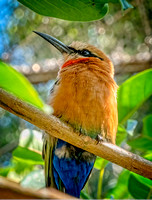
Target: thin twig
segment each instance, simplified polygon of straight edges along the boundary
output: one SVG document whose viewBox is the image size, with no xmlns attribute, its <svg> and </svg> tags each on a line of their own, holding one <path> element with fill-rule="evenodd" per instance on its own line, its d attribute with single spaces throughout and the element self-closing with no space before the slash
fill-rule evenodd
<svg viewBox="0 0 152 200">
<path fill-rule="evenodd" d="M 26 120 L 35 125 L 41 129 L 46 131 L 49 134 L 53 136 L 61 139 L 76 146 L 94 154 L 114 163 L 123 167 L 131 171 L 141 175 L 150 179 L 152 179 L 152 162 L 149 161 L 137 155 L 127 151 L 115 145 L 105 142 L 104 142 L 97 144 L 96 140 L 94 140 L 87 136 L 80 136 L 76 133 L 74 132 L 72 128 L 63 123 L 58 119 L 55 117 L 51 115 L 49 116 L 43 112 L 32 106 L 24 102 L 10 94 L 2 89 L 0 89 L 0 106 L 5 109 L 14 114 Z"/>
</svg>

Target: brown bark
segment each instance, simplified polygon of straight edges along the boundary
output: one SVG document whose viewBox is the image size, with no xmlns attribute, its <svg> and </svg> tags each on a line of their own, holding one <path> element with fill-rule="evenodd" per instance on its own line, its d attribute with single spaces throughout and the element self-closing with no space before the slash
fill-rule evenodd
<svg viewBox="0 0 152 200">
<path fill-rule="evenodd" d="M 135 73 L 143 71 L 147 69 L 152 68 L 152 59 L 150 59 L 146 61 L 138 61 L 136 60 L 131 62 L 125 63 L 120 64 L 115 67 L 115 75 L 123 74 L 128 73 Z"/>
<path fill-rule="evenodd" d="M 35 73 L 24 74 L 24 76 L 26 76 L 29 81 L 34 84 L 45 82 L 46 82 L 50 80 L 56 79 L 57 75 L 59 69 L 57 68 L 53 69 L 52 71 L 52 69 L 47 72 L 43 72 Z"/>
</svg>

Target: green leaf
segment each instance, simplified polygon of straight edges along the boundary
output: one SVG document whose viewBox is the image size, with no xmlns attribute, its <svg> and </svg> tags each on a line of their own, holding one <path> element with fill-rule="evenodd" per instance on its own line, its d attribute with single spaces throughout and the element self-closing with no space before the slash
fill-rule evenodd
<svg viewBox="0 0 152 200">
<path fill-rule="evenodd" d="M 143 133 L 144 135 L 152 137 L 152 115 L 150 115 L 146 116 L 143 120 Z"/>
<path fill-rule="evenodd" d="M 148 151 L 152 152 L 152 125 L 151 126 L 152 122 L 152 115 L 150 115 L 146 116 L 143 120 L 143 129 L 142 134 L 138 137 L 130 141 L 128 141 L 128 144 L 134 149 L 139 150 L 143 152 Z"/>
<path fill-rule="evenodd" d="M 126 0 L 79 0 L 70 1 L 72 0 L 54 0 L 56 1 L 47 0 L 43 1 L 39 0 L 17 0 L 24 5 L 37 13 L 42 15 L 47 16 L 58 18 L 71 21 L 92 21 L 97 20 L 102 18 L 107 14 L 108 10 L 108 4 L 106 4 L 110 2 L 115 3 L 121 3 L 121 5 L 123 9 L 124 10 L 128 8 L 132 8 L 132 4 L 131 6 Z"/>
<path fill-rule="evenodd" d="M 0 168 L 0 176 L 7 177 L 8 174 L 11 168 L 12 167 L 2 167 L 4 168 Z"/>
<path fill-rule="evenodd" d="M 90 21 L 100 19 L 104 17 L 108 11 L 108 4 L 104 3 L 107 1 L 91 0 L 73 0 L 75 1 L 67 0 L 54 0 L 56 1 L 47 0 L 43 1 L 39 0 L 17 0 L 24 5 L 37 13 L 42 15 L 47 16 L 63 19 L 73 21 Z"/>
<path fill-rule="evenodd" d="M 143 152 L 150 151 L 152 151 L 152 138 L 144 136 L 141 136 L 137 138 L 127 142 L 133 149 L 139 150 Z"/>
<path fill-rule="evenodd" d="M 130 172 L 127 170 L 123 170 L 119 176 L 117 180 L 117 183 L 114 188 L 111 189 L 106 196 L 106 200 L 107 198 L 109 199 L 112 195 L 113 197 L 113 199 L 130 199 L 128 190 L 127 185 L 128 180 L 129 178 Z"/>
<path fill-rule="evenodd" d="M 30 83 L 25 77 L 10 66 L 0 61 L 0 87 L 16 96 L 21 99 L 31 104 L 40 109 L 44 109 L 44 105 L 38 94 L 31 84 Z"/>
<path fill-rule="evenodd" d="M 32 162 L 28 162 L 28 160 L 21 159 L 14 156 L 12 159 L 12 167 L 10 171 L 9 172 L 8 177 L 12 177 L 13 175 L 13 177 L 18 179 L 18 177 L 20 181 L 26 174 L 27 174 L 34 169 L 34 164 L 36 164 Z"/>
<path fill-rule="evenodd" d="M 139 175 L 132 173 L 131 173 L 129 178 L 128 185 L 128 189 L 131 195 L 136 199 L 151 199 L 152 197 L 152 180 L 150 180 Z"/>
<path fill-rule="evenodd" d="M 148 153 L 148 154 L 143 157 L 147 159 L 151 161 L 152 161 L 152 153 Z"/>
<path fill-rule="evenodd" d="M 101 169 L 101 165 L 102 165 L 104 159 L 100 157 L 97 157 L 95 161 L 94 168 L 98 169 L 99 171 Z"/>
<path fill-rule="evenodd" d="M 149 69 L 137 74 L 126 81 L 119 87 L 118 94 L 118 109 L 119 123 L 123 123 L 129 118 L 130 118 L 137 109 L 152 95 L 152 69 Z"/>
<path fill-rule="evenodd" d="M 29 173 L 35 168 L 37 167 L 29 162 L 25 162 L 27 161 L 23 159 L 18 159 L 15 157 L 13 157 L 11 161 L 11 167 L 9 172 L 7 176 L 9 178 L 12 180 L 17 181 L 15 182 L 20 182 L 23 178 L 23 177 Z"/>
<path fill-rule="evenodd" d="M 82 190 L 80 196 L 81 199 L 92 199 L 90 195 L 86 192 Z"/>
<path fill-rule="evenodd" d="M 117 131 L 116 144 L 119 145 L 126 139 L 127 133 L 126 129 L 122 126 L 124 125 L 119 124 L 118 127 Z"/>
<path fill-rule="evenodd" d="M 102 159 L 104 158 L 98 157 L 97 157 L 95 162 L 94 167 L 95 168 L 99 170 L 102 170 L 100 169 L 105 167 L 105 166 L 108 162 L 109 161 Z"/>
<path fill-rule="evenodd" d="M 13 151 L 13 156 L 15 160 L 19 161 L 23 161 L 31 165 L 43 165 L 44 163 L 40 154 L 36 152 L 30 150 L 26 148 L 19 146 Z"/>
</svg>

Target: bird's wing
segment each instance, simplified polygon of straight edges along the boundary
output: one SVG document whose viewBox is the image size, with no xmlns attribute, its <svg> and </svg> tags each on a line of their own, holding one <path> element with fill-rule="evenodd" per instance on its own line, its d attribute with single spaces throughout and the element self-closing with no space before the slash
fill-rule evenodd
<svg viewBox="0 0 152 200">
<path fill-rule="evenodd" d="M 53 172 L 53 160 L 52 162 L 53 151 L 56 144 L 57 139 L 45 133 L 44 138 L 43 147 L 42 156 L 44 160 L 45 164 L 45 179 L 46 187 L 51 187 L 49 186 L 56 188 L 56 185 L 54 181 Z"/>
<path fill-rule="evenodd" d="M 53 170 L 53 152 L 57 142 L 57 139 L 53 137 L 46 133 L 45 132 L 43 139 L 43 145 L 42 156 L 44 160 L 45 164 L 44 167 L 45 165 L 45 179 L 46 187 L 51 187 L 49 186 L 56 188 L 56 185 L 54 181 Z M 58 85 L 59 81 L 59 79 L 57 79 L 53 85 L 50 91 L 50 96 L 53 95 L 54 90 L 57 85 Z"/>
<path fill-rule="evenodd" d="M 64 191 L 69 194 L 76 197 L 79 197 L 81 191 L 84 186 L 84 184 L 88 178 L 89 174 L 93 167 L 94 163 L 95 156 L 90 156 L 92 157 L 92 161 L 88 162 L 87 160 L 82 160 L 82 156 L 84 152 L 84 150 L 75 147 L 62 140 L 58 140 L 53 156 L 53 171 L 54 179 L 58 189 L 62 191 Z"/>
<path fill-rule="evenodd" d="M 57 189 L 63 192 L 65 192 L 65 187 L 60 177 L 56 172 L 55 174 L 56 168 L 55 170 L 53 161 L 54 155 L 54 153 L 58 139 L 51 136 L 45 133 L 44 138 L 43 148 L 42 155 L 43 158 L 45 163 L 45 181 L 46 187 L 52 187 Z"/>
<path fill-rule="evenodd" d="M 50 90 L 50 95 L 53 94 L 55 87 L 59 84 L 60 80 L 59 77 L 54 83 L 51 89 Z"/>
</svg>

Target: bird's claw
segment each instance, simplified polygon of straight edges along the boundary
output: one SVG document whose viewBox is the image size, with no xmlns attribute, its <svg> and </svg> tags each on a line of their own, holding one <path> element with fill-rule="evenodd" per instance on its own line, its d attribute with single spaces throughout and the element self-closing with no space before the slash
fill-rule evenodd
<svg viewBox="0 0 152 200">
<path fill-rule="evenodd" d="M 97 145 L 98 144 L 104 142 L 105 142 L 105 138 L 99 134 L 98 134 L 96 138 Z"/>
</svg>

